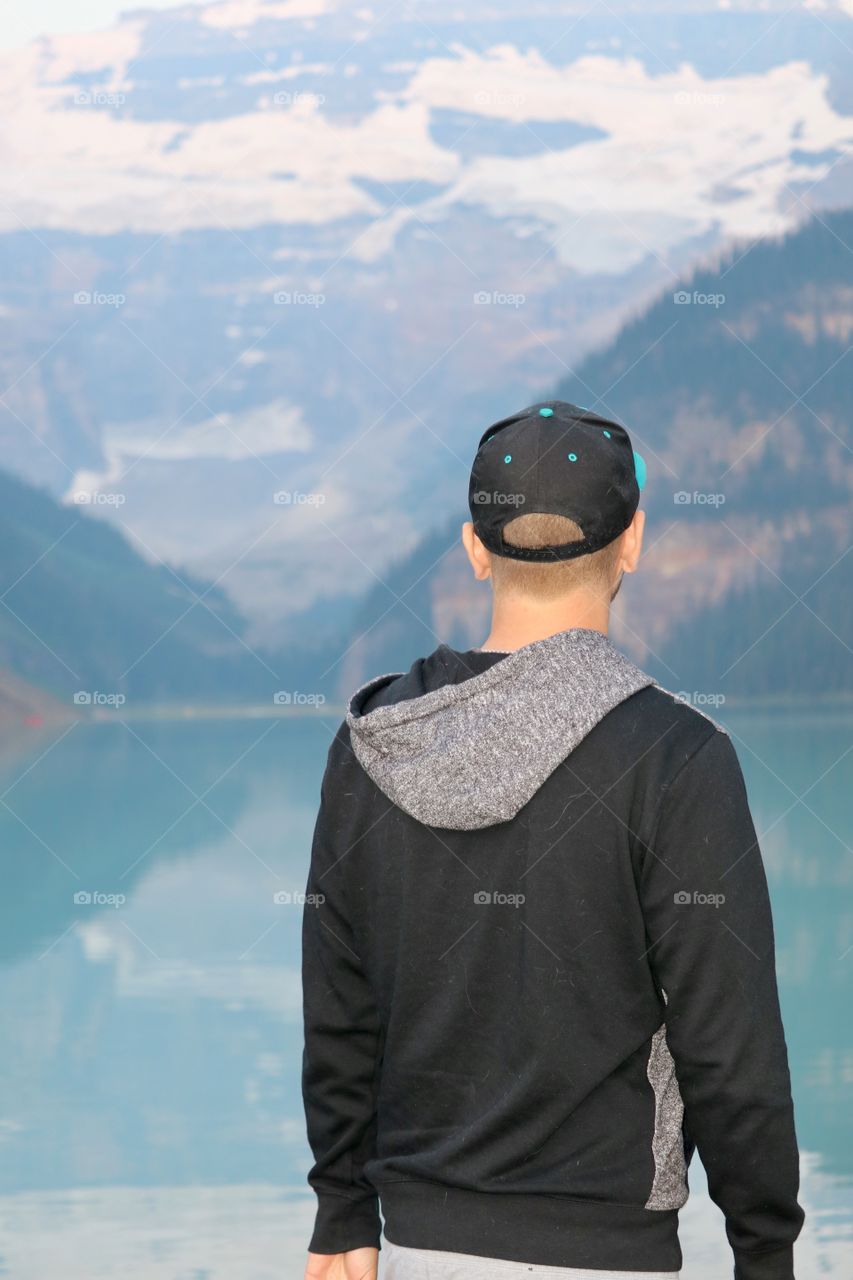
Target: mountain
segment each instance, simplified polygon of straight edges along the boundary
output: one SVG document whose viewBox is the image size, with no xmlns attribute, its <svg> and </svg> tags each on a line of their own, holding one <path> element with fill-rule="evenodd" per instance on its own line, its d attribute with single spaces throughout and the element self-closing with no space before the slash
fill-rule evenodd
<svg viewBox="0 0 853 1280">
<path fill-rule="evenodd" d="M 9 731 L 23 723 L 54 721 L 99 710 L 119 710 L 124 704 L 201 699 L 215 703 L 245 697 L 271 702 L 274 691 L 298 687 L 292 682 L 301 672 L 298 655 L 275 653 L 260 657 L 242 639 L 246 624 L 217 586 L 184 576 L 141 558 L 121 532 L 89 516 L 84 506 L 65 507 L 48 494 L 0 471 L 0 664 L 0 729 Z"/>
<path fill-rule="evenodd" d="M 628 582 L 617 603 L 615 637 L 667 686 L 697 697 L 828 695 L 852 690 L 849 638 L 853 631 L 850 537 L 851 468 L 849 402 L 853 293 L 853 213 L 839 211 L 778 240 L 743 244 L 665 292 L 555 392 L 624 421 L 648 463 L 649 481 L 644 497 L 649 523 L 642 574 Z M 477 644 L 487 627 L 488 591 L 472 583 L 457 542 L 464 511 L 465 474 L 456 486 L 457 515 L 384 570 L 354 607 L 331 595 L 304 612 L 301 636 L 266 648 L 253 644 L 252 629 L 221 588 L 138 553 L 125 533 L 94 517 L 92 501 L 68 504 L 8 474 L 0 473 L 0 540 L 5 549 L 0 584 L 0 718 L 8 728 L 33 720 L 56 722 L 90 707 L 114 708 L 119 697 L 138 702 L 251 700 L 265 702 L 279 689 L 342 695 L 379 670 L 398 669 L 442 639 L 461 645 Z M 362 519 L 369 530 L 376 519 L 394 522 L 383 507 Z"/>
<path fill-rule="evenodd" d="M 841 6 L 776 2 L 564 4 L 561 0 L 402 3 L 376 10 L 327 0 L 223 0 L 160 11 L 136 9 L 104 32 L 44 38 L 0 56 L 0 100 L 6 125 L 0 150 L 0 441 L 5 467 L 68 502 L 88 494 L 91 515 L 126 526 L 155 557 L 221 586 L 249 623 L 248 642 L 272 647 L 335 630 L 343 594 L 354 603 L 454 500 L 478 425 L 525 401 L 610 340 L 673 279 L 733 239 L 774 235 L 853 201 L 853 22 Z"/>
<path fill-rule="evenodd" d="M 638 575 L 626 583 L 617 601 L 614 637 L 666 686 L 706 704 L 708 697 L 853 694 L 853 558 L 851 551 L 853 468 L 850 409 L 853 364 L 853 212 L 837 212 L 779 239 L 742 244 L 665 292 L 600 352 L 591 356 L 552 393 L 623 421 L 648 464 L 646 552 Z M 456 542 L 458 523 L 430 536 L 374 588 L 355 617 L 356 640 L 341 667 L 341 684 L 356 682 L 375 670 L 400 668 L 439 637 L 464 646 L 482 641 L 487 621 L 488 595 L 472 582 Z"/>
<path fill-rule="evenodd" d="M 77 708 L 65 700 L 57 698 L 8 671 L 0 668 L 0 769 L 23 754 L 46 745 L 57 729 L 71 726 L 77 717 Z"/>
</svg>

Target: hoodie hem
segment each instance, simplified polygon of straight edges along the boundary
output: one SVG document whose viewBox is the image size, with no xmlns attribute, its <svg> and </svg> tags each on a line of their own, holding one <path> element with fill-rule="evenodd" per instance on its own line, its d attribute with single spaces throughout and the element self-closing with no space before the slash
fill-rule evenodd
<svg viewBox="0 0 853 1280">
<path fill-rule="evenodd" d="M 621 1205 L 554 1195 L 478 1192 L 419 1180 L 377 1183 L 386 1236 L 389 1241 L 401 1247 L 441 1250 L 534 1265 L 620 1271 L 677 1272 L 683 1263 L 677 1233 L 678 1211 L 649 1211 L 640 1206 Z"/>
</svg>

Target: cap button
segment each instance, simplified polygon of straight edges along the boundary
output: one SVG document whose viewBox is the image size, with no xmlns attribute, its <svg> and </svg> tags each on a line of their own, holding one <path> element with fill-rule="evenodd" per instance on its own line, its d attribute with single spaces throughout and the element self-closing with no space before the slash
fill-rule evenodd
<svg viewBox="0 0 853 1280">
<path fill-rule="evenodd" d="M 553 409 L 549 408 L 541 408 L 539 411 L 539 415 L 543 417 L 548 417 L 553 416 Z"/>
</svg>

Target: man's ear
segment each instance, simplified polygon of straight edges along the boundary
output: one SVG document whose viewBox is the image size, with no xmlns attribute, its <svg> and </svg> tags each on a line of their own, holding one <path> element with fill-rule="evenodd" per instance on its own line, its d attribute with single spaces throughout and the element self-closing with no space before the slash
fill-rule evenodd
<svg viewBox="0 0 853 1280">
<path fill-rule="evenodd" d="M 485 580 L 491 577 L 491 571 L 490 554 L 475 532 L 472 522 L 468 521 L 463 524 L 461 532 L 461 539 L 476 579 Z"/>
<path fill-rule="evenodd" d="M 641 557 L 645 517 L 645 512 L 637 510 L 631 523 L 623 534 L 623 545 L 619 569 L 626 573 L 634 573 Z"/>
</svg>

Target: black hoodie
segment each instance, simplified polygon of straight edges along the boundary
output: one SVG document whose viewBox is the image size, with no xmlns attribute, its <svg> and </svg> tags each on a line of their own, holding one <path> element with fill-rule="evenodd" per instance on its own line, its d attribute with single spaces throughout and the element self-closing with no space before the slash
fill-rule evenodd
<svg viewBox="0 0 853 1280">
<path fill-rule="evenodd" d="M 303 940 L 305 1036 L 303 1091 L 315 1166 L 308 1177 L 320 1200 L 311 1250 L 330 1254 L 379 1242 L 379 1201 L 387 1238 L 396 1244 L 553 1266 L 668 1271 L 681 1267 L 676 1218 L 687 1197 L 687 1163 L 697 1146 L 734 1252 L 736 1280 L 792 1280 L 792 1246 L 803 1221 L 787 1059 L 776 988 L 773 933 L 765 876 L 736 755 L 724 730 L 661 689 L 595 632 L 573 629 L 506 655 L 439 649 L 404 676 L 383 676 L 358 691 L 330 750 L 311 860 Z"/>
</svg>

